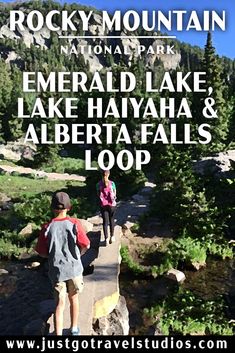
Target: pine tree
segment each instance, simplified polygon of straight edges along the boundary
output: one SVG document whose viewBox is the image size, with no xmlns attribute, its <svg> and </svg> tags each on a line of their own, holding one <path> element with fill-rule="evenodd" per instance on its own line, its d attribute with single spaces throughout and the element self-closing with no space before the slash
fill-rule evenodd
<svg viewBox="0 0 235 353">
<path fill-rule="evenodd" d="M 14 86 L 11 91 L 10 102 L 9 102 L 7 118 L 6 119 L 6 132 L 5 130 L 6 139 L 15 140 L 22 136 L 23 135 L 22 128 L 23 123 L 23 119 L 18 117 L 17 110 L 18 106 L 17 101 L 18 97 L 23 97 L 22 84 L 22 74 L 18 68 L 14 67 L 12 71 L 11 78 L 12 82 L 14 82 Z"/>
<path fill-rule="evenodd" d="M 8 112 L 8 106 L 10 102 L 13 83 L 10 76 L 10 71 L 5 63 L 1 60 L 0 61 L 0 142 L 3 142 L 8 139 L 7 132 L 7 127 L 6 120 Z"/>
<path fill-rule="evenodd" d="M 211 97 L 215 100 L 215 104 L 214 109 L 216 109 L 218 118 L 209 120 L 205 119 L 207 123 L 211 124 L 212 141 L 208 147 L 207 151 L 212 152 L 219 152 L 224 148 L 228 130 L 228 111 L 224 97 L 225 87 L 221 77 L 222 75 L 222 69 L 219 60 L 212 43 L 212 37 L 209 31 L 207 38 L 204 55 L 203 66 L 204 70 L 206 73 L 206 86 L 207 90 L 206 95 L 203 100 L 207 98 L 208 92 L 209 87 L 212 87 L 213 91 Z"/>
<path fill-rule="evenodd" d="M 36 153 L 34 160 L 36 168 L 37 167 L 52 166 L 55 162 L 59 155 L 59 151 L 62 147 L 59 145 L 54 143 L 50 144 L 42 144 L 40 140 L 40 144 L 37 147 L 37 155 Z M 39 137 L 41 133 L 41 124 L 46 124 L 47 126 L 47 139 L 50 140 L 54 141 L 55 139 L 55 126 L 58 122 L 58 117 L 52 118 L 41 118 L 41 117 L 34 120 L 34 125 L 37 133 Z M 43 92 L 40 97 L 46 110 L 47 110 L 48 105 L 48 98 L 53 96 L 51 93 L 47 92 Z M 54 97 L 56 97 L 56 95 L 54 93 Z"/>
</svg>

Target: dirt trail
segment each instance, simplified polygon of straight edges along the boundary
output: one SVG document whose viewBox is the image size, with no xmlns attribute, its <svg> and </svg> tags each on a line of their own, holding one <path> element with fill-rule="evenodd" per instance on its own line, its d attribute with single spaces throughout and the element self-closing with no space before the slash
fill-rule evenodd
<svg viewBox="0 0 235 353">
<path fill-rule="evenodd" d="M 0 165 L 0 170 L 4 171 L 9 173 L 16 172 L 20 174 L 34 174 L 35 176 L 43 178 L 44 177 L 48 178 L 50 180 L 62 180 L 75 181 L 79 181 L 83 182 L 85 181 L 85 177 L 74 174 L 62 173 L 48 173 L 40 170 L 36 170 L 31 168 L 27 168 L 20 166 L 19 166 Z"/>
</svg>

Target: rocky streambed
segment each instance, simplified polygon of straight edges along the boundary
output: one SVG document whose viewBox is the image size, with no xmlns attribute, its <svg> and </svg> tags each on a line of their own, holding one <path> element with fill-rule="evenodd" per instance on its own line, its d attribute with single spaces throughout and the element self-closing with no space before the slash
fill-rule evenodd
<svg viewBox="0 0 235 353">
<path fill-rule="evenodd" d="M 48 313 L 53 295 L 50 283 L 44 276 L 47 276 L 46 269 L 42 263 L 39 267 L 31 268 L 27 268 L 27 263 L 11 262 L 0 262 L 0 308 L 1 312 L 0 321 L 0 329 L 1 335 L 20 335 L 34 333 L 39 333 L 43 325 L 43 319 Z"/>
<path fill-rule="evenodd" d="M 129 311 L 130 325 L 130 334 L 135 335 L 145 334 L 152 335 L 160 332 L 158 327 L 144 315 L 144 309 L 155 305 L 157 301 L 165 299 L 174 292 L 177 291 L 178 283 L 164 276 L 155 278 L 140 276 L 137 277 L 126 270 L 126 267 L 121 267 L 120 286 L 121 294 L 126 298 L 127 306 Z M 222 296 L 227 306 L 225 313 L 228 321 L 235 319 L 235 264 L 234 260 L 227 260 L 221 261 L 209 259 L 206 267 L 196 271 L 184 271 L 187 279 L 179 286 L 191 291 L 200 298 L 208 300 L 216 300 L 218 296 Z"/>
</svg>

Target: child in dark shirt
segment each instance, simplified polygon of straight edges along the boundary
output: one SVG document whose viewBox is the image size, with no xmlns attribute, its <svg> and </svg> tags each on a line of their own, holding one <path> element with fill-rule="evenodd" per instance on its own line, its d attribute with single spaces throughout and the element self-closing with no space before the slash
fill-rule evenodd
<svg viewBox="0 0 235 353">
<path fill-rule="evenodd" d="M 90 246 L 90 242 L 78 219 L 68 217 L 67 213 L 71 208 L 71 203 L 68 194 L 61 192 L 56 192 L 52 198 L 51 206 L 56 217 L 52 219 L 48 223 L 43 225 L 36 246 L 36 250 L 41 256 L 48 257 L 49 271 L 49 277 L 54 287 L 57 303 L 55 314 L 55 331 L 57 335 L 62 335 L 63 327 L 63 316 L 67 291 L 70 303 L 71 325 L 71 335 L 79 335 L 78 321 L 79 307 L 78 293 L 82 292 L 83 286 L 83 267 L 81 261 L 81 256 Z"/>
</svg>

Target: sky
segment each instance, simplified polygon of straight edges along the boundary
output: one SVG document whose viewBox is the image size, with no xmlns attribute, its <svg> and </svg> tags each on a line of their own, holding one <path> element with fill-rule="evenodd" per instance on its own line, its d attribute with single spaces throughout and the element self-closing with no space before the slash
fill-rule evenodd
<svg viewBox="0 0 235 353">
<path fill-rule="evenodd" d="M 235 39 L 235 0 L 160 0 L 110 0 L 106 1 L 102 0 L 71 0 L 63 1 L 61 2 L 76 2 L 81 4 L 93 6 L 101 10 L 107 10 L 111 12 L 118 10 L 134 10 L 138 11 L 145 10 L 160 10 L 164 11 L 175 10 L 195 10 L 199 12 L 206 10 L 214 10 L 219 11 L 226 10 L 227 14 L 227 27 L 225 32 L 217 30 L 213 34 L 213 43 L 219 56 L 223 55 L 235 59 L 235 47 L 234 43 Z M 172 32 L 171 35 L 176 35 L 178 40 L 202 47 L 204 47 L 206 40 L 206 33 L 193 31 L 185 32 Z M 7 0 L 5 2 L 11 2 Z"/>
<path fill-rule="evenodd" d="M 161 0 L 126 0 L 122 1 L 118 0 L 111 0 L 107 1 L 101 0 L 81 0 L 79 3 L 96 7 L 101 10 L 110 10 L 111 12 L 117 10 L 161 10 L 166 11 L 175 9 L 176 10 L 198 10 L 196 11 L 213 10 L 219 11 L 226 10 L 227 12 L 227 27 L 226 32 L 218 31 L 213 33 L 213 43 L 218 54 L 230 57 L 235 60 L 235 0 Z M 204 47 L 206 40 L 206 33 L 192 31 L 187 32 L 183 32 L 171 33 L 176 35 L 178 40 L 202 47 Z"/>
</svg>

